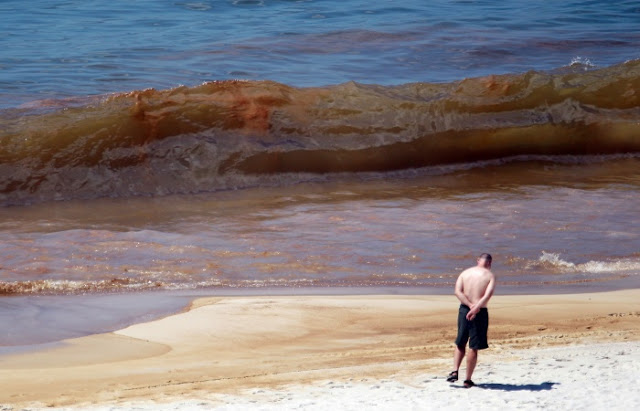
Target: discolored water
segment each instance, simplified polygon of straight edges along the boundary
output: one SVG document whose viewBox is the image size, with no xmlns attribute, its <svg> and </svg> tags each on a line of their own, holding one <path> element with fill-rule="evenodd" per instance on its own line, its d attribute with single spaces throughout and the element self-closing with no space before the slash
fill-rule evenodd
<svg viewBox="0 0 640 411">
<path fill-rule="evenodd" d="M 517 163 L 488 166 L 441 175 L 416 177 L 398 176 L 382 181 L 347 181 L 272 189 L 251 189 L 207 195 L 59 203 L 20 209 L 0 209 L 0 258 L 3 262 L 3 293 L 39 293 L 86 292 L 143 289 L 333 286 L 452 286 L 458 272 L 474 262 L 475 254 L 485 251 L 493 253 L 501 284 L 518 285 L 531 292 L 542 292 L 546 285 L 611 282 L 627 278 L 638 284 L 640 266 L 637 200 L 640 183 L 640 163 L 637 158 L 607 159 L 586 164 Z"/>
<path fill-rule="evenodd" d="M 0 2 L 0 325 L 0 346 L 47 342 L 111 329 L 178 310 L 197 293 L 450 292 L 457 275 L 482 252 L 492 252 L 501 293 L 575 292 L 640 287 L 640 136 L 639 6 L 633 1 L 530 2 L 385 0 L 376 2 L 322 0 L 142 1 L 9 0 Z"/>
</svg>

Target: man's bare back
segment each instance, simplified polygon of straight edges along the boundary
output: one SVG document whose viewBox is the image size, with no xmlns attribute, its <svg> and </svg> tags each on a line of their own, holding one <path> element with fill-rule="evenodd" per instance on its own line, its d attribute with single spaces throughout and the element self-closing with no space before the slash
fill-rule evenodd
<svg viewBox="0 0 640 411">
<path fill-rule="evenodd" d="M 496 282 L 494 274 L 490 271 L 492 259 L 491 254 L 483 253 L 477 260 L 477 265 L 463 271 L 457 279 L 455 287 L 455 294 L 461 303 L 458 313 L 458 332 L 455 342 L 456 346 L 454 352 L 454 370 L 447 377 L 447 381 L 454 382 L 458 380 L 459 369 L 466 352 L 466 345 L 468 341 L 470 350 L 467 359 L 466 379 L 463 386 L 467 388 L 475 385 L 471 378 L 477 362 L 478 350 L 488 349 L 487 334 L 489 319 L 488 311 L 486 307 L 494 292 Z"/>
<path fill-rule="evenodd" d="M 469 306 L 471 309 L 467 317 L 471 321 L 480 309 L 486 307 L 489 300 L 493 294 L 495 287 L 495 275 L 490 271 L 491 261 L 483 258 L 478 258 L 476 266 L 464 270 L 458 277 L 455 287 L 455 294 L 462 304 Z"/>
</svg>

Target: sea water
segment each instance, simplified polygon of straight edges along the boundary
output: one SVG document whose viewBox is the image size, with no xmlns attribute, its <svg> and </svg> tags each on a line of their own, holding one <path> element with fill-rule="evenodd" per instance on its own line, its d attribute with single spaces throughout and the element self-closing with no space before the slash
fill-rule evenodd
<svg viewBox="0 0 640 411">
<path fill-rule="evenodd" d="M 235 1 L 0 1 L 0 288 L 7 321 L 16 312 L 27 327 L 3 327 L 0 344 L 43 342 L 108 329 L 183 307 L 189 293 L 450 292 L 457 274 L 483 252 L 491 252 L 502 292 L 530 293 L 591 291 L 639 287 L 640 251 L 638 199 L 640 191 L 640 9 L 635 1 L 522 2 L 462 1 Z M 56 324 L 51 318 L 69 325 L 64 335 L 37 324 Z M 78 318 L 76 305 L 96 314 L 93 324 Z M 131 308 L 127 316 L 104 301 Z"/>
</svg>

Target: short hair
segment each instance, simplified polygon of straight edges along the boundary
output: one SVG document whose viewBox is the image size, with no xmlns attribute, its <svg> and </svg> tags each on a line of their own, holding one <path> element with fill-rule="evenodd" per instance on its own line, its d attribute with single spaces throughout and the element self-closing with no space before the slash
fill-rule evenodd
<svg viewBox="0 0 640 411">
<path fill-rule="evenodd" d="M 479 256 L 479 259 L 483 259 L 488 262 L 490 262 L 492 261 L 492 257 L 491 255 L 487 253 L 484 253 Z"/>
</svg>

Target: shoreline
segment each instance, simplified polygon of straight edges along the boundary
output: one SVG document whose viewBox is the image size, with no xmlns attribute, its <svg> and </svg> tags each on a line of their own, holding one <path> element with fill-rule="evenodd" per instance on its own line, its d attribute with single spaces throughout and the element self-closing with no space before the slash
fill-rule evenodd
<svg viewBox="0 0 640 411">
<path fill-rule="evenodd" d="M 328 379 L 347 380 L 355 375 L 370 379 L 383 379 L 399 375 L 412 376 L 427 374 L 440 377 L 449 371 L 455 334 L 456 298 L 450 295 L 343 295 L 339 296 L 293 296 L 205 297 L 194 300 L 188 310 L 158 320 L 133 325 L 115 332 L 66 340 L 50 348 L 28 353 L 0 356 L 0 380 L 4 387 L 0 396 L 0 404 L 13 407 L 115 406 L 136 401 L 163 403 L 209 398 L 212 393 L 230 395 L 253 389 L 278 389 L 292 384 L 307 385 Z M 640 289 L 597 293 L 542 295 L 496 295 L 490 302 L 490 350 L 481 354 L 476 374 L 488 364 L 482 360 L 494 356 L 499 361 L 513 350 L 571 345 L 635 341 L 640 340 Z"/>
<path fill-rule="evenodd" d="M 0 303 L 3 309 L 0 313 L 0 322 L 6 325 L 0 335 L 0 356 L 13 353 L 38 350 L 67 339 L 111 332 L 139 323 L 151 321 L 178 314 L 187 309 L 197 299 L 211 297 L 221 298 L 286 296 L 291 297 L 390 296 L 450 296 L 453 292 L 453 284 L 445 286 L 351 286 L 234 288 L 175 290 L 134 290 L 118 292 L 71 295 L 14 295 L 0 296 Z M 632 278 L 622 282 L 586 282 L 581 284 L 545 285 L 544 293 L 535 293 L 540 287 L 500 284 L 500 294 L 504 296 L 578 294 L 610 292 L 640 289 Z"/>
</svg>

